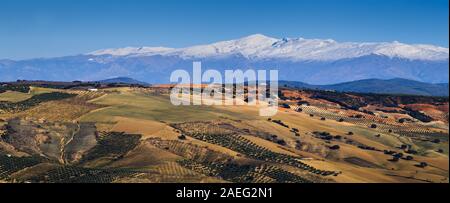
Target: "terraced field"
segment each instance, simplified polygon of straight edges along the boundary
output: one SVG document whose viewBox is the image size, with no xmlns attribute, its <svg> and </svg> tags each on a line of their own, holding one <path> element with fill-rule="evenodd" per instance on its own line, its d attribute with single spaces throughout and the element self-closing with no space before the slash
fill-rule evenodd
<svg viewBox="0 0 450 203">
<path fill-rule="evenodd" d="M 16 157 L 5 155 L 0 155 L 0 179 L 6 180 L 10 180 L 10 175 L 23 169 L 39 164 L 42 160 L 38 157 Z"/>
<path fill-rule="evenodd" d="M 422 139 L 432 139 L 434 138 L 447 139 L 448 142 L 448 134 L 437 131 L 436 129 L 432 130 L 432 128 L 424 125 L 418 124 L 414 124 L 397 123 L 387 119 L 383 120 L 378 117 L 370 115 L 364 115 L 364 118 L 350 117 L 349 116 L 335 113 L 317 107 L 311 106 L 294 106 L 293 109 L 298 112 L 300 108 L 302 113 L 303 112 L 307 114 L 316 116 L 322 118 L 343 122 L 346 122 L 361 126 L 370 127 L 375 124 L 376 125 L 375 130 L 386 133 L 388 132 L 397 134 L 401 136 L 405 136 L 413 138 Z"/>
<path fill-rule="evenodd" d="M 249 140 L 237 134 L 230 132 L 226 132 L 230 130 L 222 127 L 221 129 L 220 125 L 213 125 L 199 126 L 198 122 L 191 124 L 192 123 L 174 124 L 173 126 L 181 131 L 186 134 L 194 138 L 213 144 L 221 146 L 228 148 L 245 155 L 250 158 L 262 161 L 269 162 L 292 165 L 301 169 L 309 171 L 309 172 L 326 176 L 329 175 L 337 175 L 337 172 L 329 171 L 323 171 L 310 166 L 300 161 L 300 157 L 296 157 L 290 156 L 283 154 L 275 153 L 269 150 L 255 144 Z"/>
<path fill-rule="evenodd" d="M 311 182 L 294 174 L 293 174 L 274 166 L 262 165 L 256 166 L 248 165 L 226 164 L 215 162 L 196 162 L 188 160 L 185 160 L 178 162 L 185 167 L 203 174 L 207 174 L 214 177 L 219 177 L 232 182 L 243 183 L 309 183 Z"/>
<path fill-rule="evenodd" d="M 103 162 L 107 162 L 119 159 L 125 155 L 129 151 L 136 147 L 139 142 L 140 135 L 134 135 L 117 132 L 105 132 L 107 133 L 102 133 L 98 135 L 97 140 L 97 144 L 86 152 L 82 157 L 79 163 L 85 165 L 92 165 L 92 162 L 97 162 L 94 164 L 98 166 L 100 161 L 100 165 L 105 164 L 108 164 Z M 100 158 L 102 160 L 97 160 Z"/>
<path fill-rule="evenodd" d="M 137 171 L 122 169 L 100 169 L 84 168 L 72 166 L 57 166 L 57 167 L 37 176 L 35 176 L 27 180 L 27 182 L 32 182 L 59 183 L 110 183 L 121 177 L 125 177 L 132 176 L 137 173 Z"/>
</svg>

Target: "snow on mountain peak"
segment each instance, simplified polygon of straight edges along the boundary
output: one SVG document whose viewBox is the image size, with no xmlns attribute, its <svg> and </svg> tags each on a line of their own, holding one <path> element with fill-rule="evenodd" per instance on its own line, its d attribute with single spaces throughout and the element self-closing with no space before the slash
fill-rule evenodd
<svg viewBox="0 0 450 203">
<path fill-rule="evenodd" d="M 307 60 L 335 60 L 347 58 L 353 58 L 375 54 L 390 57 L 396 57 L 414 60 L 448 60 L 449 56 L 449 49 L 430 45 L 423 45 L 419 44 L 415 45 L 404 44 L 397 41 L 392 42 L 370 43 L 342 42 L 337 42 L 331 39 L 284 38 L 280 39 L 273 38 L 260 34 L 256 34 L 238 39 L 218 42 L 210 44 L 193 46 L 185 48 L 145 47 L 136 48 L 130 47 L 115 49 L 108 49 L 91 52 L 89 55 L 137 56 L 165 55 L 170 56 L 178 56 L 184 58 L 224 57 L 232 55 L 239 55 L 253 59 L 282 59 L 298 61 Z"/>
<path fill-rule="evenodd" d="M 126 48 L 108 49 L 100 50 L 88 53 L 88 55 L 104 55 L 123 56 L 139 54 L 143 54 L 154 55 L 160 54 L 174 50 L 173 48 L 161 47 L 124 47 Z"/>
<path fill-rule="evenodd" d="M 445 48 L 428 45 L 411 45 L 405 44 L 398 42 L 394 42 L 389 44 L 382 44 L 378 46 L 374 53 L 391 57 L 396 57 L 412 59 L 433 60 L 441 60 L 449 58 L 449 49 Z"/>
<path fill-rule="evenodd" d="M 256 41 L 267 40 L 277 40 L 277 39 L 266 36 L 262 34 L 254 34 L 252 35 L 251 35 L 244 37 L 238 40 Z"/>
<path fill-rule="evenodd" d="M 252 57 L 259 54 L 257 53 L 263 50 L 270 48 L 278 39 L 272 38 L 259 34 L 257 34 L 234 40 L 223 41 L 207 45 L 202 45 L 190 47 L 178 50 L 175 54 L 187 58 L 216 57 L 227 56 L 229 55 L 240 54 L 246 57 Z"/>
</svg>

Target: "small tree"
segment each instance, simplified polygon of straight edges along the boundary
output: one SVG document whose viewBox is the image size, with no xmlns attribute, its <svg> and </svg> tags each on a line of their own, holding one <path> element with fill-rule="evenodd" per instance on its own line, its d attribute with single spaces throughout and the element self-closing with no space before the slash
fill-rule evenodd
<svg viewBox="0 0 450 203">
<path fill-rule="evenodd" d="M 283 140 L 281 139 L 277 141 L 277 144 L 285 146 L 286 144 L 287 143 Z"/>
<path fill-rule="evenodd" d="M 403 157 L 403 153 L 397 153 L 393 155 L 394 157 L 398 158 L 402 158 Z"/>
<path fill-rule="evenodd" d="M 185 138 L 187 137 L 183 134 L 182 134 L 178 136 L 178 139 L 183 140 L 187 139 Z"/>
<path fill-rule="evenodd" d="M 424 168 L 428 166 L 428 164 L 426 162 L 422 162 L 416 166 L 423 168 Z"/>
<path fill-rule="evenodd" d="M 440 139 L 436 139 L 432 140 L 432 142 L 437 144 L 440 143 Z"/>
<path fill-rule="evenodd" d="M 284 108 L 290 109 L 290 105 L 285 103 L 283 103 L 282 106 Z"/>
<path fill-rule="evenodd" d="M 339 150 L 340 148 L 340 146 L 338 145 L 334 145 L 330 147 L 328 147 L 332 150 Z"/>
</svg>

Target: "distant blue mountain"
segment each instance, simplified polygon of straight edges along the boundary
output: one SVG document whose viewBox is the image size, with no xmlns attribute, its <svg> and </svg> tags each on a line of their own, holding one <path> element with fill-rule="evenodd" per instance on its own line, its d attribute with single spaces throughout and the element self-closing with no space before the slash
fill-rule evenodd
<svg viewBox="0 0 450 203">
<path fill-rule="evenodd" d="M 145 56 L 127 57 L 104 55 L 100 56 L 81 55 L 67 57 L 13 61 L 0 61 L 0 81 L 14 81 L 18 79 L 36 80 L 69 81 L 77 80 L 92 81 L 123 76 L 150 83 L 168 83 L 171 72 L 177 69 L 184 69 L 191 72 L 192 68 L 192 61 L 202 61 L 203 70 L 214 68 L 222 72 L 227 69 L 240 68 L 244 70 L 249 68 L 258 69 L 279 69 L 279 80 L 302 81 L 311 84 L 333 84 L 358 80 L 373 78 L 387 79 L 394 78 L 402 78 L 429 83 L 449 83 L 449 65 L 448 60 L 440 61 L 433 61 L 413 60 L 375 55 L 366 56 L 349 59 L 342 59 L 335 61 L 294 61 L 277 59 L 255 60 L 236 55 L 220 58 L 208 58 L 186 59 L 176 56 Z"/>
<path fill-rule="evenodd" d="M 449 83 L 432 84 L 405 79 L 398 78 L 386 80 L 376 79 L 368 79 L 342 83 L 331 85 L 312 85 L 305 83 L 300 82 L 284 81 L 280 81 L 278 85 L 282 86 L 309 89 L 331 90 L 343 92 L 375 93 L 390 94 L 420 95 L 429 96 L 449 96 Z"/>
<path fill-rule="evenodd" d="M 143 82 L 127 77 L 117 77 L 115 78 L 114 78 L 102 80 L 97 81 L 97 82 L 105 84 L 117 83 L 128 84 L 132 84 L 143 85 L 148 86 L 149 84 L 150 83 Z"/>
<path fill-rule="evenodd" d="M 93 81 L 123 76 L 150 83 L 170 83 L 169 78 L 172 72 L 177 69 L 192 71 L 192 61 L 201 61 L 204 69 L 215 69 L 222 72 L 228 69 L 279 69 L 279 80 L 301 81 L 311 84 L 319 85 L 340 83 L 373 78 L 385 79 L 402 78 L 428 83 L 449 83 L 449 52 L 448 48 L 426 45 L 412 45 L 395 42 L 365 43 L 345 42 L 338 42 L 329 39 L 323 40 L 317 39 L 289 38 L 277 39 L 257 34 L 238 39 L 203 45 L 181 48 L 149 47 L 125 48 L 100 50 L 85 54 L 73 56 L 24 60 L 17 61 L 7 60 L 0 60 L 0 81 L 11 81 L 19 79 L 36 80 L 70 81 L 74 80 Z"/>
</svg>

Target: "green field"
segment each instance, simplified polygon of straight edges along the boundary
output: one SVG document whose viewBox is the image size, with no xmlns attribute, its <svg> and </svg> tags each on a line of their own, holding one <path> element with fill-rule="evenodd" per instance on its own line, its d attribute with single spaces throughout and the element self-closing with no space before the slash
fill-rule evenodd
<svg viewBox="0 0 450 203">
<path fill-rule="evenodd" d="M 218 119 L 221 117 L 227 117 L 237 119 L 256 119 L 257 115 L 235 114 L 233 112 L 209 106 L 175 106 L 171 104 L 168 96 L 157 96 L 126 92 L 121 92 L 119 93 L 112 93 L 92 101 L 94 103 L 108 106 L 108 107 L 94 111 L 81 117 L 80 120 L 86 122 L 94 122 L 111 123 L 116 116 L 140 119 L 170 122 L 180 122 Z"/>
</svg>

